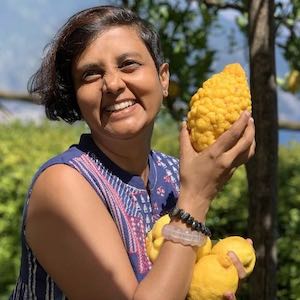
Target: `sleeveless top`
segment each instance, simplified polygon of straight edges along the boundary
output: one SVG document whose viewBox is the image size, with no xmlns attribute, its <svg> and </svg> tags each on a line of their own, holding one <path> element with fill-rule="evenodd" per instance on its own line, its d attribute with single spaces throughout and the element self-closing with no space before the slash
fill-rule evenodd
<svg viewBox="0 0 300 300">
<path fill-rule="evenodd" d="M 122 169 L 112 162 L 96 145 L 89 134 L 83 134 L 78 145 L 73 145 L 65 152 L 51 159 L 39 168 L 33 179 L 29 189 L 23 212 L 23 219 L 21 235 L 22 249 L 20 272 L 18 280 L 10 300 L 29 299 L 44 299 L 48 300 L 67 299 L 56 284 L 39 263 L 26 241 L 25 236 L 25 222 L 29 198 L 31 194 L 33 185 L 38 176 L 47 168 L 55 164 L 65 164 L 77 170 L 89 183 L 100 197 L 107 208 L 116 224 L 125 247 L 137 280 L 141 281 L 151 269 L 151 263 L 146 253 L 145 240 L 146 235 L 158 218 L 168 212 L 176 203 L 179 192 L 179 175 L 178 160 L 172 157 L 156 151 L 151 151 L 148 160 L 149 167 L 148 190 L 147 190 L 141 177 L 131 174 Z"/>
</svg>

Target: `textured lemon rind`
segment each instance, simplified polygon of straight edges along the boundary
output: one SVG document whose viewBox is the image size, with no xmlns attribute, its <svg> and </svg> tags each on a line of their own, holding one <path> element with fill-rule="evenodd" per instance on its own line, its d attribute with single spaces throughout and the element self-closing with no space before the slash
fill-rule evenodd
<svg viewBox="0 0 300 300">
<path fill-rule="evenodd" d="M 223 133 L 230 128 L 233 123 L 238 119 L 241 113 L 245 110 L 251 111 L 251 97 L 247 81 L 246 75 L 240 64 L 228 64 L 221 73 L 215 74 L 204 83 L 192 97 L 190 101 L 190 109 L 187 116 L 187 123 L 190 134 L 191 142 L 196 151 L 200 152 L 213 143 Z"/>
</svg>

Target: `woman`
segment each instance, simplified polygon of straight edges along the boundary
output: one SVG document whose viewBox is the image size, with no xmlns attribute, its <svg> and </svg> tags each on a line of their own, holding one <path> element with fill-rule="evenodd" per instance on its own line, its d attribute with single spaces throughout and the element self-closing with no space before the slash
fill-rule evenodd
<svg viewBox="0 0 300 300">
<path fill-rule="evenodd" d="M 19 279 L 11 299 L 118 299 L 184 299 L 187 293 L 195 260 L 197 247 L 173 241 L 172 235 L 166 238 L 156 262 L 152 265 L 147 256 L 145 246 L 145 236 L 158 218 L 176 207 L 188 212 L 199 226 L 204 223 L 210 204 L 217 192 L 231 176 L 235 168 L 244 163 L 253 155 L 255 146 L 253 121 L 248 113 L 243 113 L 238 121 L 211 146 L 199 155 L 191 146 L 187 129 L 183 123 L 180 138 L 180 173 L 178 169 L 178 161 L 172 157 L 151 150 L 150 145 L 154 122 L 164 98 L 168 96 L 169 68 L 162 58 L 158 36 L 150 25 L 126 9 L 109 6 L 99 6 L 79 12 L 68 20 L 50 45 L 41 67 L 32 79 L 30 91 L 41 96 L 48 118 L 55 120 L 62 119 L 70 123 L 83 118 L 92 133 L 82 136 L 79 143 L 44 164 L 37 172 L 30 187 L 23 217 L 22 244 L 22 261 Z M 189 228 L 191 233 L 196 231 L 200 240 L 208 231 L 199 232 L 179 219 L 173 217 L 170 225 L 184 229 Z M 242 274 L 241 265 L 233 255 L 236 264 Z M 227 300 L 234 296 L 228 291 Z"/>
</svg>

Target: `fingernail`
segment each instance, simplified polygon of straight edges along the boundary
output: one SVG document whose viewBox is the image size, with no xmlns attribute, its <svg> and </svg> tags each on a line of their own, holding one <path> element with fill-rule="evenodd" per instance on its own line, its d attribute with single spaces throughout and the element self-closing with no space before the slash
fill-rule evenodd
<svg viewBox="0 0 300 300">
<path fill-rule="evenodd" d="M 183 128 L 187 128 L 187 124 L 186 121 L 182 121 L 180 124 L 180 128 L 183 129 Z"/>
</svg>

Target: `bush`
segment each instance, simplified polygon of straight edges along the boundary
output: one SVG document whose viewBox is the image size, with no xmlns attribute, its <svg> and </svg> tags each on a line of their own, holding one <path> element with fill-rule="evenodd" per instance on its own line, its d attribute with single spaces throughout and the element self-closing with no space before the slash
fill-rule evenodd
<svg viewBox="0 0 300 300">
<path fill-rule="evenodd" d="M 287 147 L 281 147 L 280 151 L 279 168 L 280 172 L 279 177 L 278 214 L 278 228 L 279 232 L 278 241 L 278 290 L 278 298 L 283 299 L 300 300 L 300 213 L 300 155 L 300 143 L 292 143 Z"/>
<path fill-rule="evenodd" d="M 83 125 L 70 126 L 55 123 L 51 124 L 47 122 L 40 125 L 32 123 L 28 124 L 14 123 L 0 126 L 0 226 L 0 298 L 7 299 L 9 293 L 12 289 L 15 283 L 19 270 L 20 240 L 20 224 L 23 205 L 26 193 L 32 177 L 39 166 L 46 160 L 58 153 L 64 150 L 70 145 L 77 142 L 80 134 L 84 129 Z"/>
</svg>

